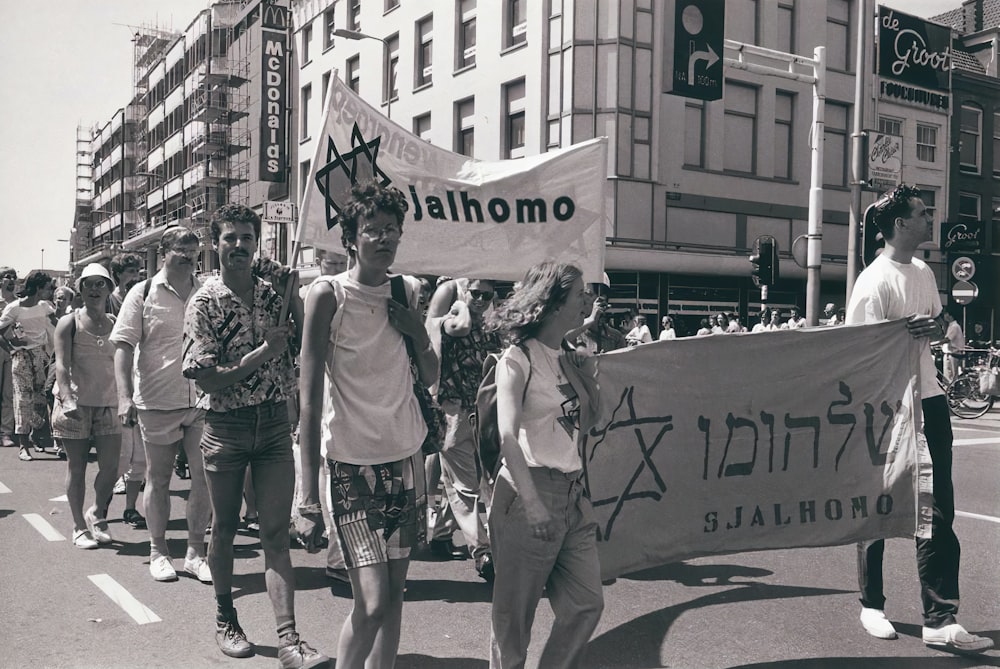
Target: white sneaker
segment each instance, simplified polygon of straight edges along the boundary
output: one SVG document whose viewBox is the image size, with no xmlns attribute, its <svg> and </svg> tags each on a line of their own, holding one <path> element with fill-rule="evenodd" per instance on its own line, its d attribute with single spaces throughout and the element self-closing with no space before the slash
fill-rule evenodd
<svg viewBox="0 0 1000 669">
<path fill-rule="evenodd" d="M 174 581 L 178 578 L 175 570 L 169 557 L 161 555 L 151 560 L 149 569 L 152 577 L 157 581 L 161 582 Z"/>
<path fill-rule="evenodd" d="M 94 549 L 98 548 L 99 544 L 92 536 L 88 530 L 78 530 L 73 532 L 72 542 L 75 547 L 82 549 Z"/>
<path fill-rule="evenodd" d="M 860 616 L 860 620 L 864 628 L 871 636 L 882 639 L 897 639 L 897 634 L 892 624 L 887 618 L 883 610 L 871 608 L 863 607 Z"/>
<path fill-rule="evenodd" d="M 928 646 L 961 653 L 979 653 L 991 649 L 994 645 L 992 639 L 968 633 L 958 622 L 937 629 L 933 628 L 923 627 L 922 634 L 923 642 Z"/>
<path fill-rule="evenodd" d="M 185 559 L 184 566 L 184 571 L 193 576 L 203 583 L 212 583 L 212 575 L 208 564 L 205 558 L 197 556 L 191 559 Z"/>
</svg>

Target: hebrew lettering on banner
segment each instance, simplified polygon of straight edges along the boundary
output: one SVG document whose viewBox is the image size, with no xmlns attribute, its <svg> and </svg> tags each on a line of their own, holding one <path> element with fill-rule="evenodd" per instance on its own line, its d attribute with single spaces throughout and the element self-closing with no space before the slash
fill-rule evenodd
<svg viewBox="0 0 1000 669">
<path fill-rule="evenodd" d="M 916 408 L 921 343 L 910 337 L 903 321 L 888 323 L 658 342 L 596 357 L 600 385 L 600 414 L 593 429 L 581 436 L 586 483 L 598 518 L 602 571 L 605 578 L 698 555 L 765 549 L 848 544 L 862 539 L 929 534 L 930 463 L 919 429 L 920 412 Z"/>
</svg>

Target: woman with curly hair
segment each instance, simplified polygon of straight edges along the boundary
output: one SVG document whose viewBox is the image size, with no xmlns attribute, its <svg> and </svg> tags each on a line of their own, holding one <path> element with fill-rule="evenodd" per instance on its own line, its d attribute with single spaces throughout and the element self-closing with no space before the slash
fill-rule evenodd
<svg viewBox="0 0 1000 669">
<path fill-rule="evenodd" d="M 586 645 L 604 610 L 597 546 L 596 521 L 581 480 L 583 463 L 577 445 L 579 400 L 566 374 L 567 366 L 580 363 L 577 354 L 559 353 L 567 331 L 578 327 L 591 310 L 580 271 L 571 265 L 547 261 L 530 268 L 516 292 L 487 319 L 487 328 L 502 332 L 511 344 L 497 364 L 497 416 L 503 462 L 496 481 L 489 521 L 495 564 L 495 579 L 492 615 L 491 667 L 507 669 L 523 667 L 535 612 L 544 587 L 556 619 L 538 664 L 545 667 L 579 667 Z"/>
<path fill-rule="evenodd" d="M 25 279 L 24 286 L 18 300 L 7 305 L 0 316 L 0 336 L 7 338 L 7 345 L 12 347 L 12 368 L 14 391 L 15 439 L 20 449 L 19 459 L 23 461 L 34 460 L 30 452 L 32 431 L 46 427 L 48 408 L 44 390 L 50 362 L 48 351 L 52 348 L 49 332 L 56 324 L 55 310 L 49 301 L 52 297 L 54 285 L 51 276 L 41 271 L 32 271 Z M 36 444 L 36 450 L 43 451 L 43 447 Z"/>
</svg>

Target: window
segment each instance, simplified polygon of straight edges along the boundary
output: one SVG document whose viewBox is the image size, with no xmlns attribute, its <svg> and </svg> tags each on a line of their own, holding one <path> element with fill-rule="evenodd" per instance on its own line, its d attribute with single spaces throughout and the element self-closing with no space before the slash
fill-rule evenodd
<svg viewBox="0 0 1000 669">
<path fill-rule="evenodd" d="M 980 139 L 982 132 L 982 110 L 977 107 L 962 105 L 960 115 L 960 170 L 965 171 L 979 173 L 981 168 L 980 163 L 981 156 L 980 145 Z"/>
<path fill-rule="evenodd" d="M 428 17 L 416 23 L 416 38 L 417 48 L 414 86 L 418 88 L 432 83 L 433 55 L 433 17 Z"/>
<path fill-rule="evenodd" d="M 455 152 L 471 157 L 473 157 L 474 151 L 474 115 L 475 111 L 473 98 L 466 99 L 455 103 L 455 112 L 456 118 L 455 125 L 456 129 L 455 148 Z"/>
<path fill-rule="evenodd" d="M 456 69 L 461 69 L 475 65 L 476 61 L 476 0 L 462 0 L 459 4 L 458 25 L 457 29 L 458 45 L 456 52 Z"/>
<path fill-rule="evenodd" d="M 727 80 L 725 99 L 725 132 L 724 169 L 744 173 L 756 173 L 757 88 Z"/>
<path fill-rule="evenodd" d="M 751 44 L 759 44 L 759 0 L 727 0 L 725 8 L 725 37 L 739 42 Z"/>
<path fill-rule="evenodd" d="M 779 0 L 777 10 L 777 34 L 776 49 L 783 52 L 791 53 L 795 53 L 795 13 L 794 0 Z"/>
<path fill-rule="evenodd" d="M 517 158 L 525 156 L 525 80 L 521 80 L 504 85 L 505 125 L 505 146 L 503 152 L 504 158 Z"/>
<path fill-rule="evenodd" d="M 398 98 L 398 77 L 399 39 L 397 34 L 386 39 L 389 61 L 387 65 L 387 69 L 383 74 L 383 100 L 393 100 Z"/>
<path fill-rule="evenodd" d="M 960 221 L 972 223 L 977 223 L 980 219 L 980 195 L 972 193 L 959 192 L 959 208 L 958 217 Z"/>
<path fill-rule="evenodd" d="M 333 33 L 336 28 L 334 15 L 335 6 L 332 6 L 324 12 L 324 50 L 331 48 L 334 44 L 334 35 Z"/>
<path fill-rule="evenodd" d="M 526 10 L 527 0 L 506 0 L 505 11 L 505 23 L 506 29 L 504 39 L 504 48 L 521 44 L 526 42 L 527 30 L 527 23 Z"/>
<path fill-rule="evenodd" d="M 704 139 L 705 131 L 705 102 L 688 99 L 685 103 L 685 115 L 684 124 L 685 146 L 684 162 L 685 166 L 705 167 L 705 143 Z"/>
<path fill-rule="evenodd" d="M 921 188 L 921 199 L 924 203 L 926 209 L 931 215 L 933 219 L 936 214 L 936 196 L 937 192 L 933 190 Z"/>
<path fill-rule="evenodd" d="M 384 5 L 384 13 L 387 13 L 392 10 L 399 6 L 400 3 L 399 0 L 385 0 Z"/>
<path fill-rule="evenodd" d="M 994 197 L 992 200 L 991 253 L 996 254 L 1000 254 L 1000 197 Z"/>
<path fill-rule="evenodd" d="M 1000 176 L 1000 112 L 994 112 L 993 117 L 993 151 L 992 155 L 993 159 L 993 176 Z"/>
<path fill-rule="evenodd" d="M 791 179 L 793 171 L 793 114 L 795 97 L 793 93 L 778 91 L 776 95 L 775 113 L 774 162 L 774 178 Z"/>
<path fill-rule="evenodd" d="M 851 61 L 850 56 L 851 35 L 850 4 L 849 0 L 829 0 L 826 4 L 827 8 L 826 37 L 827 52 L 826 57 L 828 69 L 849 72 Z"/>
<path fill-rule="evenodd" d="M 414 117 L 413 122 L 413 133 L 429 143 L 431 139 L 430 133 L 431 129 L 431 115 L 429 111 L 428 113 Z"/>
<path fill-rule="evenodd" d="M 355 31 L 361 31 L 361 26 L 360 14 L 361 12 L 361 4 L 360 0 L 349 0 L 348 13 L 348 29 Z"/>
<path fill-rule="evenodd" d="M 332 74 L 331 71 L 327 71 L 322 75 L 321 88 L 321 108 L 324 107 L 327 95 Z"/>
<path fill-rule="evenodd" d="M 313 31 L 312 28 L 312 24 L 306 24 L 301 31 L 301 66 L 309 63 L 311 59 L 310 52 Z"/>
<path fill-rule="evenodd" d="M 360 81 L 360 56 L 358 55 L 351 58 L 346 61 L 345 76 L 346 82 L 353 92 L 359 93 Z"/>
<path fill-rule="evenodd" d="M 308 84 L 301 88 L 300 111 L 300 137 L 304 140 L 309 137 L 309 118 L 308 114 L 312 91 L 312 84 Z"/>
<path fill-rule="evenodd" d="M 878 129 L 879 133 L 902 136 L 902 120 L 883 116 L 879 116 Z"/>
<path fill-rule="evenodd" d="M 311 169 L 311 161 L 308 159 L 300 163 L 299 180 L 299 201 L 303 197 L 308 186 Z"/>
<path fill-rule="evenodd" d="M 916 141 L 917 149 L 916 154 L 919 161 L 934 163 L 936 159 L 937 127 L 918 123 L 916 127 Z"/>
<path fill-rule="evenodd" d="M 850 115 L 850 106 L 827 101 L 825 111 L 824 152 L 824 185 L 838 187 L 847 187 L 848 160 L 848 119 Z"/>
</svg>

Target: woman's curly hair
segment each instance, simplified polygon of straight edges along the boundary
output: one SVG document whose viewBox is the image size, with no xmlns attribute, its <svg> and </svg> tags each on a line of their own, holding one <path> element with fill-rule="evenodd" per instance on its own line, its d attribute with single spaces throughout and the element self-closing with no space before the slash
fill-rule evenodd
<svg viewBox="0 0 1000 669">
<path fill-rule="evenodd" d="M 565 303 L 574 281 L 582 276 L 581 271 L 573 265 L 551 261 L 545 261 L 530 268 L 512 295 L 502 304 L 487 316 L 486 329 L 499 332 L 513 345 L 535 337 L 546 319 Z"/>
<path fill-rule="evenodd" d="M 352 185 L 350 202 L 339 213 L 338 218 L 341 228 L 342 242 L 346 250 L 353 253 L 350 246 L 356 242 L 359 221 L 370 218 L 380 211 L 394 215 L 401 229 L 408 204 L 402 192 L 396 188 L 373 179 Z"/>
</svg>

